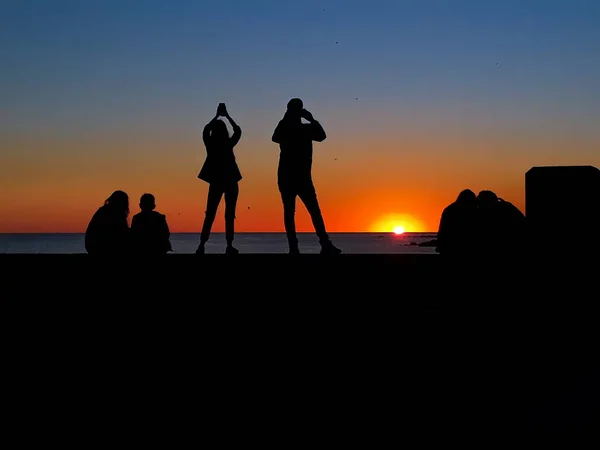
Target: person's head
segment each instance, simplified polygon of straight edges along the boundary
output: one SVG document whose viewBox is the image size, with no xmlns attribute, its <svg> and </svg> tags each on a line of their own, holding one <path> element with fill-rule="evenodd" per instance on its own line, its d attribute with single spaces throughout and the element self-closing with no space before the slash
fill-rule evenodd
<svg viewBox="0 0 600 450">
<path fill-rule="evenodd" d="M 301 118 L 302 111 L 304 107 L 302 99 L 297 98 L 293 98 L 288 102 L 287 107 L 286 116 L 291 119 L 296 119 L 300 120 Z"/>
<path fill-rule="evenodd" d="M 124 191 L 118 190 L 115 191 L 105 200 L 104 205 L 110 209 L 116 215 L 122 215 L 126 218 L 129 214 L 129 199 L 127 194 Z"/>
<path fill-rule="evenodd" d="M 155 203 L 155 198 L 152 194 L 148 193 L 146 193 L 142 195 L 140 199 L 139 206 L 142 211 L 150 211 L 154 210 L 156 206 Z"/>
<path fill-rule="evenodd" d="M 462 191 L 461 191 L 457 197 L 456 202 L 456 203 L 461 205 L 462 206 L 472 206 L 476 207 L 477 205 L 477 197 L 475 193 L 471 190 L 470 189 L 466 189 Z"/>
<path fill-rule="evenodd" d="M 230 136 L 226 124 L 221 120 L 217 120 L 214 124 L 211 131 L 211 136 L 212 140 L 217 142 L 226 141 Z"/>
<path fill-rule="evenodd" d="M 497 196 L 494 192 L 487 190 L 481 190 L 477 196 L 477 201 L 479 208 L 487 210 L 491 209 L 497 206 L 499 201 Z"/>
</svg>

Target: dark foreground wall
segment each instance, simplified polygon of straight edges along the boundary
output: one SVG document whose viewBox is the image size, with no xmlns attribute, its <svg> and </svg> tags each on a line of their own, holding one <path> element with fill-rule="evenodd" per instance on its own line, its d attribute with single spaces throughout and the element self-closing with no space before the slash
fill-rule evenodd
<svg viewBox="0 0 600 450">
<path fill-rule="evenodd" d="M 233 257 L 214 255 L 172 254 L 157 258 L 95 258 L 85 254 L 59 255 L 0 254 L 5 288 L 18 298 L 57 295 L 64 299 L 116 301 L 126 299 L 130 302 L 165 299 L 205 304 L 255 299 L 324 304 L 353 301 L 394 304 L 403 307 L 417 306 L 454 309 L 472 301 L 483 307 L 501 308 L 503 304 L 536 311 L 540 303 L 545 311 L 554 308 L 578 308 L 590 306 L 591 295 L 588 287 L 593 286 L 596 271 L 589 252 L 564 254 L 549 252 L 537 255 L 517 254 L 464 260 L 443 258 L 439 255 L 413 254 L 381 255 L 349 254 L 336 257 L 323 257 L 319 255 L 243 254 Z"/>
<path fill-rule="evenodd" d="M 13 392 L 45 399 L 44 405 L 94 405 L 94 420 L 81 414 L 69 427 L 86 427 L 98 417 L 162 430 L 173 424 L 195 431 L 199 414 L 207 436 L 214 434 L 241 442 L 289 442 L 299 440 L 372 444 L 460 436 L 469 440 L 484 431 L 500 437 L 523 432 L 567 433 L 586 429 L 598 404 L 596 343 L 597 333 L 596 293 L 590 294 L 590 273 L 574 259 L 535 260 L 521 256 L 495 261 L 444 261 L 437 255 L 344 255 L 330 259 L 314 255 L 240 255 L 232 259 L 219 255 L 169 255 L 158 260 L 97 260 L 84 255 L 0 255 L 3 267 L 4 368 L 13 378 Z"/>
<path fill-rule="evenodd" d="M 534 243 L 543 248 L 553 244 L 558 240 L 562 245 L 594 247 L 600 250 L 600 170 L 592 166 L 542 166 L 532 168 L 525 174 L 526 218 L 531 231 L 531 237 L 536 239 Z"/>
</svg>

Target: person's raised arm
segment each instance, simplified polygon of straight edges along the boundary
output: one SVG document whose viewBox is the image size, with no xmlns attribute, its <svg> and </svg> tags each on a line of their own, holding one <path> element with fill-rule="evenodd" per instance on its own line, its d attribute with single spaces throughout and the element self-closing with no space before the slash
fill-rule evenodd
<svg viewBox="0 0 600 450">
<path fill-rule="evenodd" d="M 233 148 L 238 143 L 241 137 L 242 131 L 240 126 L 233 120 L 229 114 L 230 113 L 226 113 L 224 117 L 228 120 L 233 129 L 233 133 L 230 141 Z"/>
<path fill-rule="evenodd" d="M 311 138 L 313 141 L 320 142 L 324 141 L 327 137 L 323 127 L 318 121 L 314 119 L 313 115 L 307 110 L 303 109 L 302 112 L 302 117 L 309 122 L 311 129 Z"/>
<path fill-rule="evenodd" d="M 219 115 L 217 114 L 211 121 L 206 124 L 203 130 L 203 135 L 202 133 L 204 144 L 206 145 L 210 137 L 211 132 L 212 128 L 217 120 L 218 120 Z"/>
</svg>

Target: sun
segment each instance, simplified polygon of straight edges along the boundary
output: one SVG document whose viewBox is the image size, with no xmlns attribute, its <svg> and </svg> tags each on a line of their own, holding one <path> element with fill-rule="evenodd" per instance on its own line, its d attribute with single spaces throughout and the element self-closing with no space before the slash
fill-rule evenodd
<svg viewBox="0 0 600 450">
<path fill-rule="evenodd" d="M 380 216 L 373 222 L 369 228 L 369 231 L 373 233 L 393 233 L 399 236 L 408 233 L 423 231 L 425 228 L 420 220 L 414 216 L 406 213 L 388 213 Z"/>
<path fill-rule="evenodd" d="M 396 226 L 393 230 L 394 234 L 396 235 L 400 235 L 404 233 L 405 231 L 404 227 L 402 226 Z"/>
</svg>

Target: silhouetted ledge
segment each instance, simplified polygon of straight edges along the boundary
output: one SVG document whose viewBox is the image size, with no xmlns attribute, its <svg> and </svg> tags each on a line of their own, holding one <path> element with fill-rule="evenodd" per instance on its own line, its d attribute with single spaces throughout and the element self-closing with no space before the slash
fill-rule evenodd
<svg viewBox="0 0 600 450">
<path fill-rule="evenodd" d="M 102 267 L 108 268 L 107 261 L 116 266 L 128 263 L 133 271 L 137 265 L 147 268 L 159 267 L 169 270 L 169 268 L 202 267 L 203 271 L 208 272 L 243 269 L 249 271 L 259 268 L 269 268 L 273 273 L 287 267 L 308 268 L 314 266 L 343 267 L 347 270 L 371 271 L 377 268 L 381 270 L 404 268 L 406 270 L 431 270 L 440 264 L 440 256 L 436 254 L 347 254 L 332 256 L 313 254 L 290 255 L 286 254 L 242 254 L 231 256 L 220 254 L 197 255 L 193 254 L 170 254 L 153 257 L 140 257 L 133 255 L 110 257 L 101 257 L 85 254 L 0 254 L 0 261 L 11 270 L 19 268 L 30 270 L 34 267 L 48 267 L 69 265 L 73 270 L 100 262 Z"/>
<path fill-rule="evenodd" d="M 232 260 L 238 258 L 277 258 L 296 259 L 301 258 L 326 258 L 330 259 L 339 258 L 353 258 L 358 259 L 367 258 L 390 259 L 439 258 L 440 254 L 422 253 L 343 253 L 335 256 L 323 255 L 316 253 L 311 254 L 307 253 L 298 255 L 289 255 L 285 253 L 243 253 L 233 256 L 214 253 L 202 255 L 198 255 L 191 253 L 169 253 L 165 255 L 157 256 L 160 258 L 192 258 L 198 260 L 209 258 L 226 258 Z M 70 257 L 93 258 L 97 257 L 86 253 L 0 253 L 0 257 L 16 257 L 31 258 L 36 257 L 45 258 L 69 256 Z M 134 258 L 138 255 L 116 255 L 115 258 L 120 258 L 129 257 Z"/>
<path fill-rule="evenodd" d="M 4 304 L 20 308 L 23 314 L 3 314 L 12 330 L 4 329 L 10 345 L 29 362 L 27 374 L 59 374 L 71 384 L 88 377 L 63 377 L 56 366 L 95 373 L 105 366 L 119 374 L 133 373 L 138 384 L 153 375 L 159 379 L 152 385 L 180 389 L 179 398 L 185 398 L 201 376 L 209 379 L 202 381 L 220 396 L 238 388 L 237 399 L 258 396 L 247 405 L 265 404 L 265 391 L 298 406 L 309 392 L 311 414 L 318 414 L 324 400 L 334 404 L 337 417 L 359 418 L 358 429 L 370 420 L 388 423 L 390 401 L 405 408 L 425 432 L 466 427 L 468 432 L 498 426 L 502 434 L 526 427 L 550 429 L 566 428 L 576 413 L 580 424 L 591 416 L 587 408 L 597 377 L 588 365 L 596 362 L 597 314 L 589 314 L 596 302 L 595 275 L 573 270 L 574 260 L 552 261 L 542 269 L 520 255 L 484 264 L 480 261 L 450 261 L 438 255 L 404 254 L 347 254 L 338 256 L 267 254 L 213 255 L 173 254 L 158 258 L 95 258 L 85 254 L 1 254 Z M 100 371 L 96 387 L 113 378 Z M 545 419 L 549 406 L 557 410 L 551 420 Z M 119 378 L 119 389 L 130 388 Z M 384 399 L 380 405 L 366 399 Z"/>
<path fill-rule="evenodd" d="M 241 254 L 234 256 L 219 254 L 171 254 L 155 257 L 120 256 L 108 258 L 82 254 L 0 254 L 4 277 L 8 280 L 18 280 L 19 289 L 49 289 L 81 290 L 82 285 L 94 283 L 95 289 L 111 289 L 118 280 L 136 280 L 136 289 L 166 287 L 173 290 L 188 291 L 194 288 L 206 296 L 214 289 L 224 290 L 225 295 L 273 294 L 292 295 L 302 291 L 307 300 L 328 295 L 331 301 L 342 297 L 368 299 L 401 297 L 405 303 L 423 298 L 435 298 L 445 302 L 450 298 L 468 298 L 507 303 L 552 302 L 561 292 L 574 304 L 581 295 L 577 292 L 587 289 L 595 279 L 593 268 L 588 262 L 589 255 L 562 255 L 558 253 L 532 256 L 521 253 L 510 255 L 472 259 L 456 259 L 434 254 L 345 254 L 334 256 L 314 254 L 291 255 L 283 254 Z M 417 294 L 406 298 L 409 291 Z M 43 280 L 53 280 L 44 286 Z"/>
<path fill-rule="evenodd" d="M 335 256 L 323 255 L 317 253 L 311 254 L 290 255 L 283 253 L 243 253 L 233 256 L 215 253 L 213 254 L 197 255 L 192 253 L 167 253 L 169 254 L 158 256 L 156 258 L 191 258 L 198 260 L 209 258 L 226 258 L 230 260 L 242 258 L 280 258 L 291 259 L 314 258 L 327 258 L 330 260 L 336 258 L 348 258 L 361 259 L 366 258 L 389 259 L 396 259 L 396 260 L 421 258 L 439 258 L 440 254 L 420 253 L 400 253 L 396 254 L 374 253 L 343 253 Z M 84 253 L 0 253 L 0 257 L 44 258 L 63 257 L 98 258 L 98 257 Z M 134 258 L 138 255 L 116 255 L 115 258 Z"/>
<path fill-rule="evenodd" d="M 315 254 L 290 255 L 286 254 L 244 253 L 234 256 L 219 254 L 208 254 L 202 255 L 174 253 L 152 257 L 132 255 L 121 255 L 110 257 L 89 255 L 84 253 L 68 254 L 42 254 L 0 253 L 0 260 L 9 271 L 16 268 L 29 267 L 36 265 L 51 267 L 55 265 L 76 264 L 70 268 L 76 270 L 79 264 L 84 265 L 98 263 L 107 268 L 113 265 L 132 264 L 131 270 L 135 270 L 135 265 L 170 267 L 185 265 L 200 266 L 207 270 L 222 270 L 226 267 L 243 267 L 249 270 L 267 265 L 275 269 L 294 266 L 301 267 L 320 266 L 353 268 L 370 272 L 374 269 L 389 267 L 395 270 L 399 268 L 421 270 L 425 268 L 431 269 L 450 270 L 454 268 L 468 266 L 470 270 L 490 268 L 490 269 L 508 271 L 517 274 L 524 270 L 532 275 L 536 275 L 536 267 L 546 270 L 565 270 L 582 269 L 589 265 L 586 258 L 590 251 L 576 252 L 572 251 L 560 253 L 554 250 L 550 250 L 545 253 L 528 254 L 524 252 L 518 252 L 500 257 L 492 257 L 460 259 L 434 254 L 343 254 L 334 256 Z"/>
<path fill-rule="evenodd" d="M 334 256 L 315 254 L 290 255 L 286 254 L 248 253 L 243 253 L 233 256 L 222 254 L 208 254 L 202 255 L 173 253 L 151 257 L 134 255 L 98 256 L 89 255 L 85 253 L 61 254 L 54 253 L 50 254 L 0 253 L 0 261 L 10 264 L 36 264 L 62 264 L 74 262 L 110 261 L 115 264 L 119 264 L 123 262 L 134 262 L 138 264 L 172 263 L 199 264 L 209 268 L 213 264 L 219 267 L 223 264 L 297 264 L 320 264 L 353 266 L 368 268 L 369 264 L 384 265 L 401 265 L 405 267 L 426 265 L 430 267 L 444 266 L 448 269 L 448 263 L 452 264 L 458 259 L 435 254 L 416 253 L 408 254 L 343 254 Z M 528 254 L 524 252 L 518 252 L 500 257 L 489 257 L 474 259 L 459 259 L 463 263 L 470 262 L 476 265 L 481 261 L 497 266 L 519 267 L 534 264 L 546 264 L 554 266 L 567 262 L 564 258 L 568 256 L 575 258 L 568 261 L 569 266 L 586 263 L 585 256 L 590 252 L 585 250 L 577 251 L 559 252 L 555 250 L 549 250 L 544 253 Z"/>
</svg>

